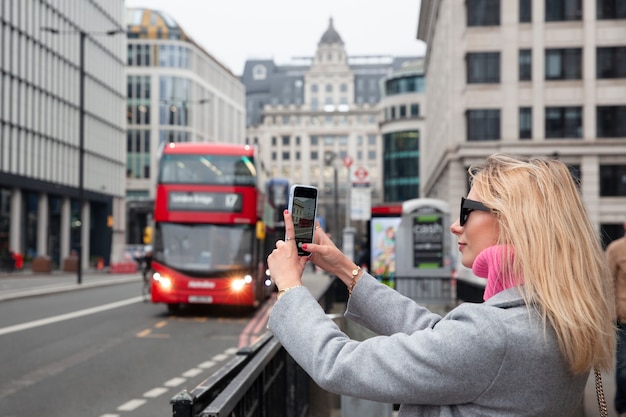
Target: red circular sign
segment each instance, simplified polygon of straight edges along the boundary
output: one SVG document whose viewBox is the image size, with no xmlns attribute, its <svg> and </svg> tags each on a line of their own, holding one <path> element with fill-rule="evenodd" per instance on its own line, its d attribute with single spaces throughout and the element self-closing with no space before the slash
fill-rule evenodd
<svg viewBox="0 0 626 417">
<path fill-rule="evenodd" d="M 357 180 L 363 182 L 367 179 L 369 174 L 366 168 L 362 167 L 358 167 L 354 172 L 354 175 Z"/>
<path fill-rule="evenodd" d="M 353 158 L 348 155 L 346 155 L 345 157 L 344 155 L 343 162 L 345 167 L 350 168 L 350 167 L 353 163 Z"/>
</svg>

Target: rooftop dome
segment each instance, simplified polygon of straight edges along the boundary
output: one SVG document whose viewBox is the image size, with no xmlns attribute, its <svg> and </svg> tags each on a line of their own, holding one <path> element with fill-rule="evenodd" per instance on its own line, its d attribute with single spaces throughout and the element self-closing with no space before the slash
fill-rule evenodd
<svg viewBox="0 0 626 417">
<path fill-rule="evenodd" d="M 328 28 L 321 38 L 319 44 L 344 44 L 340 36 L 333 26 L 333 21 L 332 16 L 329 20 L 329 24 Z"/>
<path fill-rule="evenodd" d="M 156 39 L 165 39 L 191 41 L 184 31 L 170 15 L 162 11 L 142 8 L 126 8 L 126 21 L 129 37 Z"/>
</svg>

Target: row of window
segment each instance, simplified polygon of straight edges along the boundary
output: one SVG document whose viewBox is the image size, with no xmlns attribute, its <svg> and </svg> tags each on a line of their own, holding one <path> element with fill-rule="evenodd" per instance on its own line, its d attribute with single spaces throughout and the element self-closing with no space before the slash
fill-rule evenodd
<svg viewBox="0 0 626 417">
<path fill-rule="evenodd" d="M 400 104 L 402 105 L 385 107 L 384 110 L 384 120 L 389 121 L 408 118 L 414 118 L 420 116 L 420 107 L 418 103 L 411 103 L 410 105 Z"/>
<path fill-rule="evenodd" d="M 155 66 L 161 67 L 180 68 L 190 69 L 192 52 L 190 48 L 184 46 L 172 45 L 154 45 L 129 43 L 127 49 L 127 62 L 128 66 L 144 67 Z"/>
<path fill-rule="evenodd" d="M 391 79 L 385 82 L 385 95 L 392 95 L 412 93 L 423 93 L 425 90 L 425 80 L 423 75 L 413 75 L 409 76 Z"/>
<path fill-rule="evenodd" d="M 467 20 L 467 26 L 499 26 L 501 17 L 500 9 L 501 7 L 501 0 L 466 0 Z M 583 11 L 582 0 L 545 0 L 545 22 L 572 21 L 578 21 L 583 19 Z M 626 3 L 622 0 L 596 0 L 596 19 L 600 20 L 619 19 L 626 19 Z M 519 18 L 519 23 L 530 23 L 532 20 L 532 0 L 519 0 L 518 6 Z"/>
<path fill-rule="evenodd" d="M 313 161 L 325 161 L 319 151 L 311 151 L 309 159 Z M 367 158 L 368 162 L 375 162 L 377 158 L 376 157 L 377 154 L 375 150 L 368 150 L 367 153 Z M 292 153 L 288 151 L 284 151 L 280 153 L 281 155 L 281 161 L 288 161 L 292 159 L 291 157 Z M 293 159 L 297 161 L 301 160 L 301 152 L 296 150 L 293 154 Z M 364 151 L 357 151 L 356 160 L 359 161 L 363 161 Z M 274 162 L 278 160 L 278 152 L 273 151 L 271 154 L 271 158 Z M 347 151 L 341 151 L 340 154 L 341 159 L 347 155 Z"/>
<path fill-rule="evenodd" d="M 582 48 L 550 48 L 545 50 L 545 71 L 544 76 L 546 80 L 560 80 L 583 79 L 583 58 Z M 466 54 L 467 84 L 480 83 L 500 83 L 501 65 L 501 59 L 500 52 L 472 52 Z M 596 52 L 596 79 L 603 79 L 626 78 L 626 46 L 617 46 L 615 47 L 597 47 Z M 532 77 L 532 54 L 530 49 L 520 49 L 518 58 L 519 72 L 518 76 L 520 81 L 530 81 Z"/>
<path fill-rule="evenodd" d="M 335 116 L 328 115 L 324 117 L 312 116 L 308 119 L 310 125 L 315 126 L 320 126 L 323 124 L 330 126 L 336 125 L 341 126 L 348 125 L 350 121 L 355 124 L 360 125 L 364 123 L 375 124 L 377 121 L 375 115 L 366 116 L 362 115 L 357 115 L 354 117 L 349 117 L 345 115 Z M 281 123 L 284 125 L 299 125 L 303 119 L 298 115 L 285 115 L 283 116 L 269 116 L 265 117 L 265 123 L 268 125 L 273 125 Z"/>
<path fill-rule="evenodd" d="M 560 138 L 582 138 L 583 116 L 582 106 L 572 106 L 568 107 L 545 107 L 545 138 L 551 139 Z M 482 141 L 499 140 L 501 136 L 501 117 L 499 109 L 474 109 L 466 111 L 467 131 L 467 141 Z M 626 138 L 626 106 L 597 106 L 596 111 L 596 138 Z M 520 107 L 519 112 L 519 139 L 532 139 L 532 107 Z"/>
<path fill-rule="evenodd" d="M 348 137 L 345 135 L 336 136 L 328 135 L 322 138 L 324 145 L 333 145 L 338 142 L 341 145 L 347 145 Z M 313 135 L 309 137 L 311 146 L 316 146 L 321 143 L 320 136 Z M 283 146 L 290 146 L 292 138 L 288 135 L 283 135 L 281 138 L 281 142 Z M 377 136 L 375 134 L 367 135 L 367 145 L 376 145 L 376 140 Z M 297 147 L 301 145 L 301 140 L 300 136 L 294 136 L 294 143 Z M 364 145 L 364 137 L 360 135 L 357 138 L 357 145 Z M 274 147 L 278 145 L 278 137 L 272 136 L 271 143 Z"/>
</svg>

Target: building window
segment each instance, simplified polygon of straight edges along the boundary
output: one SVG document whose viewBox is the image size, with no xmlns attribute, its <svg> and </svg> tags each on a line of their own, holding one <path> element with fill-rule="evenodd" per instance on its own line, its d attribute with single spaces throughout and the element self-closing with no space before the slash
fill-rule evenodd
<svg viewBox="0 0 626 417">
<path fill-rule="evenodd" d="M 312 151 L 311 154 L 311 160 L 318 160 L 318 151 Z"/>
<path fill-rule="evenodd" d="M 395 106 L 390 108 L 391 112 L 391 118 L 392 120 L 396 119 L 396 108 Z"/>
<path fill-rule="evenodd" d="M 481 53 L 469 53 L 466 55 L 467 73 L 467 80 L 468 84 L 477 83 L 500 83 L 500 52 L 483 52 Z"/>
<path fill-rule="evenodd" d="M 532 55 L 530 49 L 523 49 L 519 51 L 519 81 L 530 81 L 532 78 Z"/>
<path fill-rule="evenodd" d="M 326 92 L 332 92 L 333 90 L 333 85 L 331 84 L 326 84 Z"/>
<path fill-rule="evenodd" d="M 545 5 L 545 9 L 546 21 L 563 21 L 582 20 L 582 0 L 546 0 Z"/>
<path fill-rule="evenodd" d="M 597 106 L 597 114 L 596 121 L 597 125 L 596 134 L 598 138 L 626 138 L 626 106 Z"/>
<path fill-rule="evenodd" d="M 626 19 L 626 2 L 623 0 L 597 0 L 596 2 L 597 20 L 610 19 Z"/>
<path fill-rule="evenodd" d="M 496 26 L 500 25 L 500 0 L 466 0 L 467 22 L 467 26 Z"/>
<path fill-rule="evenodd" d="M 311 84 L 311 92 L 313 93 L 317 93 L 318 91 L 318 85 L 316 84 Z"/>
<path fill-rule="evenodd" d="M 597 48 L 596 59 L 596 75 L 598 79 L 621 78 L 626 78 L 626 47 L 601 47 Z M 626 0 L 624 4 L 626 8 Z"/>
<path fill-rule="evenodd" d="M 277 138 L 273 136 L 271 140 L 272 146 L 276 146 L 277 144 Z"/>
<path fill-rule="evenodd" d="M 284 146 L 288 146 L 290 143 L 290 137 L 288 136 L 282 136 L 282 145 Z"/>
<path fill-rule="evenodd" d="M 532 108 L 528 107 L 520 107 L 519 112 L 519 139 L 532 139 Z"/>
<path fill-rule="evenodd" d="M 626 165 L 600 165 L 600 196 L 626 196 Z"/>
<path fill-rule="evenodd" d="M 419 116 L 419 105 L 418 103 L 414 103 L 412 104 L 411 105 L 411 117 L 415 117 Z"/>
<path fill-rule="evenodd" d="M 312 146 L 317 146 L 318 144 L 318 140 L 319 142 L 318 136 L 312 136 L 311 135 L 310 140 Z"/>
<path fill-rule="evenodd" d="M 466 111 L 467 125 L 467 141 L 479 141 L 500 140 L 500 109 L 475 109 Z"/>
<path fill-rule="evenodd" d="M 271 154 L 271 159 L 275 161 L 277 158 L 277 152 L 273 151 Z"/>
<path fill-rule="evenodd" d="M 532 1 L 530 0 L 519 0 L 519 22 L 522 23 L 530 23 L 532 20 Z"/>
<path fill-rule="evenodd" d="M 265 66 L 261 64 L 258 64 L 253 67 L 252 73 L 253 71 L 253 79 L 256 80 L 265 80 L 267 75 L 267 70 Z"/>
<path fill-rule="evenodd" d="M 368 145 L 375 145 L 376 143 L 376 135 L 370 135 L 372 134 L 368 135 L 367 134 Z"/>
<path fill-rule="evenodd" d="M 582 107 L 547 107 L 545 111 L 545 138 L 582 138 Z"/>
<path fill-rule="evenodd" d="M 546 49 L 545 54 L 545 79 L 550 80 L 582 79 L 582 48 L 560 48 L 558 49 Z"/>
<path fill-rule="evenodd" d="M 290 159 L 290 153 L 287 151 L 283 152 L 282 153 L 282 160 L 286 161 Z"/>
<path fill-rule="evenodd" d="M 406 113 L 406 105 L 401 105 L 399 109 L 400 109 L 400 118 L 406 118 L 407 114 Z"/>
</svg>

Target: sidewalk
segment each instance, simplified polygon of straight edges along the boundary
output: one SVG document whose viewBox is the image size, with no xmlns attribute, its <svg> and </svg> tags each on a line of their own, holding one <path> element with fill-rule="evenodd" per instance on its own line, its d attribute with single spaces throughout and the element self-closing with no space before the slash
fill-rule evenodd
<svg viewBox="0 0 626 417">
<path fill-rule="evenodd" d="M 26 271 L 12 273 L 0 272 L 0 302 L 8 300 L 60 292 L 78 290 L 86 288 L 132 282 L 141 283 L 141 276 L 140 272 L 125 274 L 112 274 L 105 271 L 87 270 L 82 273 L 82 284 L 77 284 L 77 274 L 72 272 L 53 271 L 52 273 L 34 273 Z M 591 417 L 599 414 L 593 373 L 591 373 L 586 389 L 584 401 L 584 413 L 577 414 L 573 417 Z M 604 390 L 608 407 L 608 417 L 618 417 L 614 410 L 613 401 L 615 390 L 614 372 L 602 375 Z M 323 289 L 329 278 L 323 274 L 317 274 L 306 271 L 303 277 L 303 284 L 315 294 Z"/>
<path fill-rule="evenodd" d="M 70 291 L 99 286 L 110 285 L 131 282 L 136 282 L 140 283 L 142 278 L 140 272 L 125 274 L 111 274 L 105 271 L 87 270 L 81 274 L 81 283 L 78 284 L 77 274 L 73 272 L 54 271 L 50 273 L 33 273 L 29 271 L 11 272 L 13 273 L 0 272 L 0 301 L 60 292 Z"/>
</svg>

